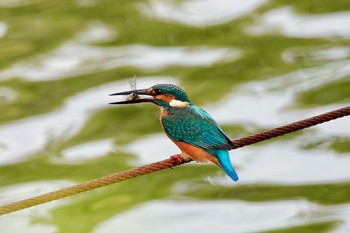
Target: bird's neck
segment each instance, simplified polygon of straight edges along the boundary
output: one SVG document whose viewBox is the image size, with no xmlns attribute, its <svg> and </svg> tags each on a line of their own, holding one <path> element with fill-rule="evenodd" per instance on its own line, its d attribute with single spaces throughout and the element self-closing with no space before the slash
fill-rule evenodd
<svg viewBox="0 0 350 233">
<path fill-rule="evenodd" d="M 158 105 L 160 107 L 166 111 L 170 111 L 171 108 L 185 108 L 191 104 L 190 102 L 186 102 L 174 99 L 173 99 L 169 101 L 169 102 L 161 100 L 155 100 L 154 103 Z"/>
<path fill-rule="evenodd" d="M 176 112 L 185 110 L 188 106 L 191 106 L 191 104 L 187 102 L 177 103 L 175 102 L 179 106 L 174 106 L 174 102 L 172 102 L 171 104 L 169 103 L 161 105 L 159 105 L 160 109 L 161 109 L 160 118 L 161 120 L 163 116 L 169 115 L 176 114 Z"/>
<path fill-rule="evenodd" d="M 159 117 L 160 120 L 165 116 L 169 115 L 169 111 L 164 108 L 165 107 L 160 107 L 161 112 L 160 115 L 160 119 Z"/>
</svg>

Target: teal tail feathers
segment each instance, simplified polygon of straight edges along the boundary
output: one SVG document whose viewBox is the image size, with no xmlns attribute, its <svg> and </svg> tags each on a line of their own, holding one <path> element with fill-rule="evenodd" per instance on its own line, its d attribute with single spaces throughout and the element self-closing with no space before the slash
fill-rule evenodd
<svg viewBox="0 0 350 233">
<path fill-rule="evenodd" d="M 230 178 L 234 181 L 238 181 L 238 176 L 233 167 L 230 160 L 229 154 L 227 150 L 217 150 L 215 154 L 215 156 L 218 160 L 222 168 Z"/>
</svg>

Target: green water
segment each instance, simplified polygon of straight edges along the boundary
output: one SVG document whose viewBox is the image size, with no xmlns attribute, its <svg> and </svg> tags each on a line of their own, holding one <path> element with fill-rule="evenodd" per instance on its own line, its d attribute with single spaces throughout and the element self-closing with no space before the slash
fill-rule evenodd
<svg viewBox="0 0 350 233">
<path fill-rule="evenodd" d="M 247 32 L 246 28 L 259 22 L 259 17 L 275 9 L 290 7 L 298 14 L 313 16 L 350 11 L 349 0 L 315 1 L 268 1 L 253 11 L 234 20 L 215 25 L 197 27 L 147 16 L 140 11 L 140 6 L 148 1 L 105 0 L 101 1 L 69 1 L 59 0 L 24 1 L 23 5 L 8 7 L 6 1 L 0 0 L 0 23 L 5 21 L 7 28 L 0 40 L 0 88 L 8 88 L 15 93 L 14 99 L 7 96 L 0 98 L 0 127 L 15 124 L 20 120 L 56 111 L 64 107 L 70 97 L 106 83 L 122 80 L 126 83 L 129 77 L 166 76 L 174 77 L 189 94 L 193 102 L 202 106 L 207 106 L 221 100 L 229 93 L 250 82 L 260 82 L 301 70 L 327 65 L 331 62 L 344 62 L 344 68 L 350 57 L 350 36 L 291 37 L 278 33 L 277 29 L 271 32 L 254 35 Z M 47 225 L 56 227 L 53 232 L 92 232 L 98 224 L 114 216 L 151 201 L 175 199 L 202 200 L 239 200 L 253 202 L 288 200 L 304 200 L 326 206 L 350 204 L 350 179 L 340 179 L 332 184 L 327 181 L 308 184 L 245 184 L 243 176 L 239 185 L 231 184 L 227 186 L 208 182 L 207 177 L 224 177 L 214 165 L 198 165 L 194 163 L 106 187 L 73 197 L 54 206 L 44 215 L 34 213 L 25 215 L 30 225 Z M 31 182 L 68 180 L 74 182 L 81 182 L 133 167 L 131 161 L 137 160 L 137 155 L 118 149 L 99 157 L 75 163 L 59 162 L 64 150 L 88 142 L 105 139 L 112 139 L 117 148 L 122 148 L 132 142 L 162 131 L 158 119 L 158 109 L 152 106 L 133 106 L 119 107 L 110 106 L 106 104 L 88 112 L 86 122 L 73 136 L 62 135 L 50 137 L 49 132 L 45 144 L 39 151 L 31 152 L 12 163 L 0 163 L 0 188 Z M 41 56 L 48 56 L 98 21 L 116 34 L 107 40 L 89 42 L 89 46 L 106 49 L 136 44 L 164 48 L 186 46 L 187 50 L 202 46 L 239 50 L 241 55 L 236 58 L 219 60 L 208 65 L 183 65 L 176 63 L 151 69 L 129 65 L 89 68 L 95 64 L 87 62 L 81 65 L 81 72 L 63 74 L 51 79 L 31 80 L 27 75 L 28 69 L 7 75 L 3 72 L 17 66 L 25 66 L 29 60 L 31 70 L 42 69 Z M 287 109 L 304 110 L 325 106 L 346 106 L 350 99 L 350 75 L 346 74 L 334 79 L 331 74 L 325 82 L 299 92 Z M 331 137 L 312 140 L 301 146 L 305 150 L 319 150 L 335 152 L 342 158 L 350 155 L 350 135 L 339 134 Z M 340 225 L 342 221 L 338 219 L 325 219 L 296 226 L 273 229 L 268 232 L 328 232 Z M 263 130 L 267 127 L 249 122 L 222 125 L 232 139 Z M 334 58 L 314 58 L 310 53 L 340 47 L 348 53 Z M 188 183 L 191 187 L 179 193 L 173 191 L 178 183 Z M 255 108 L 254 102 L 242 109 L 227 109 L 227 114 L 233 114 L 237 111 L 245 111 Z M 303 133 L 298 133 L 274 140 L 274 144 L 293 139 Z M 295 50 L 293 62 L 286 62 L 282 55 Z M 0 152 L 7 149 L 0 137 Z M 62 72 L 58 65 L 57 72 Z M 164 153 L 164 158 L 171 155 Z"/>
</svg>

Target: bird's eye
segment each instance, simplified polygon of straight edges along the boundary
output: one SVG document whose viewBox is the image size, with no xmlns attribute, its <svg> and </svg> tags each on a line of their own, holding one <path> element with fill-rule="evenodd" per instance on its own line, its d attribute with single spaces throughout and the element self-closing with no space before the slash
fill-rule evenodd
<svg viewBox="0 0 350 233">
<path fill-rule="evenodd" d="M 162 91 L 159 89 L 155 89 L 154 91 L 156 95 L 158 95 L 162 94 Z"/>
</svg>

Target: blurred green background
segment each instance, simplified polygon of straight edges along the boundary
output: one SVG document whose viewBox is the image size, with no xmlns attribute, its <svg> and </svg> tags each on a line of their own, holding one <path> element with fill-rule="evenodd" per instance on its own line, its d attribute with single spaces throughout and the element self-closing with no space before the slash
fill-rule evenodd
<svg viewBox="0 0 350 233">
<path fill-rule="evenodd" d="M 232 139 L 332 110 L 347 105 L 350 99 L 350 2 L 346 0 L 302 1 L 278 0 L 218 0 L 147 0 L 126 1 L 122 0 L 0 0 L 0 203 L 4 204 L 165 158 L 179 151 L 162 132 L 158 119 L 159 110 L 152 105 L 111 106 L 107 103 L 114 101 L 108 94 L 129 89 L 128 79 L 136 75 L 138 88 L 145 88 L 157 83 L 175 83 L 184 88 L 194 103 L 204 108 L 217 120 Z M 232 183 L 216 165 L 192 163 L 106 187 L 63 200 L 0 217 L 1 232 L 105 233 L 110 232 L 179 232 L 190 231 L 213 232 L 350 232 L 350 119 L 340 119 L 311 129 L 231 152 L 231 159 L 240 176 L 239 183 Z"/>
</svg>

